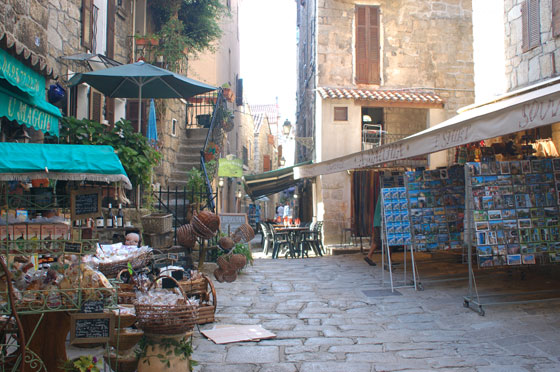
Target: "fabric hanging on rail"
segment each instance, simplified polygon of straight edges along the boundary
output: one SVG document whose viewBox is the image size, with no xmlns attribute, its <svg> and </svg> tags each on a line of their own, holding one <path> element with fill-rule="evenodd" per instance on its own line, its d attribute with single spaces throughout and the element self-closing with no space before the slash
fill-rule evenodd
<svg viewBox="0 0 560 372">
<path fill-rule="evenodd" d="M 352 204 L 351 208 L 352 214 L 352 230 L 356 237 L 367 237 L 371 236 L 376 198 L 379 193 L 379 172 L 369 171 L 354 171 L 352 175 Z"/>
</svg>

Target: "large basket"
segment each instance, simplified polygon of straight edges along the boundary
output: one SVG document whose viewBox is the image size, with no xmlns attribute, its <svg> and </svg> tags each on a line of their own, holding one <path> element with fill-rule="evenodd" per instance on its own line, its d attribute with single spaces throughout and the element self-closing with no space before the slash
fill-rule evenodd
<svg viewBox="0 0 560 372">
<path fill-rule="evenodd" d="M 142 216 L 142 226 L 145 233 L 156 234 L 164 233 L 168 232 L 172 230 L 172 225 L 173 219 L 172 214 L 158 213 L 153 213 L 148 215 Z"/>
<path fill-rule="evenodd" d="M 139 330 L 134 330 L 130 328 L 122 328 L 120 329 L 115 329 L 109 341 L 110 345 L 121 352 L 129 350 L 135 346 L 140 340 L 144 334 L 144 332 Z"/>
<path fill-rule="evenodd" d="M 200 303 L 198 309 L 198 315 L 196 324 L 200 324 L 211 323 L 215 320 L 214 316 L 217 306 L 216 290 L 210 278 L 206 275 L 202 273 L 202 278 L 194 280 L 183 280 L 179 282 L 181 288 L 187 296 L 198 296 Z"/>
<path fill-rule="evenodd" d="M 137 320 L 137 327 L 147 333 L 156 334 L 177 334 L 184 333 L 193 329 L 198 316 L 198 309 L 197 305 L 191 304 L 185 293 L 181 288 L 178 282 L 173 277 L 162 275 L 157 277 L 155 281 L 150 285 L 150 289 L 160 278 L 168 278 L 175 281 L 185 300 L 185 304 L 177 305 L 146 305 L 135 303 L 135 307 Z"/>
<path fill-rule="evenodd" d="M 123 260 L 112 262 L 106 263 L 100 262 L 98 268 L 106 277 L 110 278 L 114 278 L 120 271 L 128 268 L 129 261 L 134 270 L 145 267 L 152 259 L 152 251 L 141 254 L 131 260 Z"/>
</svg>

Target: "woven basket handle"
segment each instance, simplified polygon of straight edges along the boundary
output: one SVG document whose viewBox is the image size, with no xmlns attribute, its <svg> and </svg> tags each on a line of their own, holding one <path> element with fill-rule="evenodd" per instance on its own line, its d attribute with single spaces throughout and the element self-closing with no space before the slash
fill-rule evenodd
<svg viewBox="0 0 560 372">
<path fill-rule="evenodd" d="M 177 286 L 177 287 L 183 296 L 185 300 L 188 304 L 192 305 L 191 301 L 188 298 L 185 292 L 181 287 L 176 279 L 171 276 L 165 275 L 159 275 L 159 276 L 155 278 L 155 279 L 150 285 L 148 289 L 148 291 L 153 288 L 152 287 L 157 281 L 164 278 L 168 278 L 175 282 L 175 283 Z"/>
<path fill-rule="evenodd" d="M 212 281 L 211 280 L 206 274 L 202 273 L 202 277 L 205 278 L 210 287 L 212 295 L 212 300 L 213 304 L 215 307 L 216 310 L 217 308 L 217 302 L 216 291 Z"/>
<path fill-rule="evenodd" d="M 117 273 L 116 278 L 117 280 L 121 280 L 122 282 L 121 276 L 124 272 L 128 272 L 128 269 L 123 269 Z M 130 278 L 131 282 L 130 284 L 136 285 L 136 280 L 135 280 L 133 275 L 131 275 Z"/>
</svg>

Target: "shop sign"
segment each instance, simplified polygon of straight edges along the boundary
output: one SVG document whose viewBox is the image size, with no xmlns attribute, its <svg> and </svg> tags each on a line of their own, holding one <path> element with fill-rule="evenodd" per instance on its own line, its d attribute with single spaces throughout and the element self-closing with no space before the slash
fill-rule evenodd
<svg viewBox="0 0 560 372">
<path fill-rule="evenodd" d="M 27 66 L 24 65 L 4 50 L 0 48 L 0 77 L 5 79 L 12 85 L 33 96 L 37 96 L 44 94 L 45 80 L 36 72 Z"/>
</svg>

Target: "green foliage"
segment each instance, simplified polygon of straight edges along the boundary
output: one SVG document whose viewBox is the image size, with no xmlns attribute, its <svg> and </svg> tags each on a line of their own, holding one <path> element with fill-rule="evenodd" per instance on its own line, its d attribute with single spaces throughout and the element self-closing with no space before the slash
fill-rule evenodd
<svg viewBox="0 0 560 372">
<path fill-rule="evenodd" d="M 90 355 L 85 356 L 81 356 L 77 358 L 70 360 L 65 361 L 62 366 L 62 369 L 68 372 L 100 372 L 100 368 L 102 367 L 101 361 L 97 359 L 98 358 Z"/>
<path fill-rule="evenodd" d="M 73 117 L 65 117 L 60 132 L 60 140 L 68 143 L 75 144 L 100 145 L 109 145 L 114 148 L 128 176 L 133 184 L 137 185 L 150 186 L 151 176 L 154 167 L 158 165 L 161 158 L 161 154 L 149 144 L 147 138 L 140 133 L 135 132 L 129 121 L 123 120 L 118 121 L 113 128 L 108 127 L 97 122 L 85 119 L 79 120 Z"/>
<path fill-rule="evenodd" d="M 221 249 L 218 249 L 218 253 L 217 256 L 220 256 L 224 254 L 241 254 L 245 256 L 247 260 L 247 263 L 253 265 L 253 261 L 252 252 L 250 249 L 248 244 L 238 243 L 234 246 L 234 247 L 230 252 L 226 252 Z"/>
<path fill-rule="evenodd" d="M 152 15 L 160 41 L 162 48 L 172 52 L 170 55 L 177 53 L 176 57 L 182 58 L 178 54 L 182 52 L 187 47 L 191 53 L 195 53 L 213 49 L 212 44 L 221 37 L 222 33 L 220 26 L 220 20 L 229 14 L 226 7 L 222 4 L 220 0 L 148 0 L 148 5 Z M 178 35 L 182 36 L 173 39 L 173 37 Z"/>
<path fill-rule="evenodd" d="M 139 342 L 138 347 L 135 351 L 137 358 L 140 359 L 145 357 L 144 363 L 150 365 L 150 358 L 157 358 L 161 364 L 165 365 L 168 369 L 171 365 L 171 358 L 177 357 L 181 360 L 187 359 L 191 356 L 193 351 L 192 346 L 192 342 L 183 337 L 179 340 L 172 338 L 162 338 L 157 341 L 157 345 L 161 348 L 164 353 L 154 354 L 155 355 L 148 354 L 148 348 L 154 349 L 156 343 L 144 335 Z M 195 366 L 198 364 L 195 360 L 190 360 L 190 367 Z"/>
</svg>

